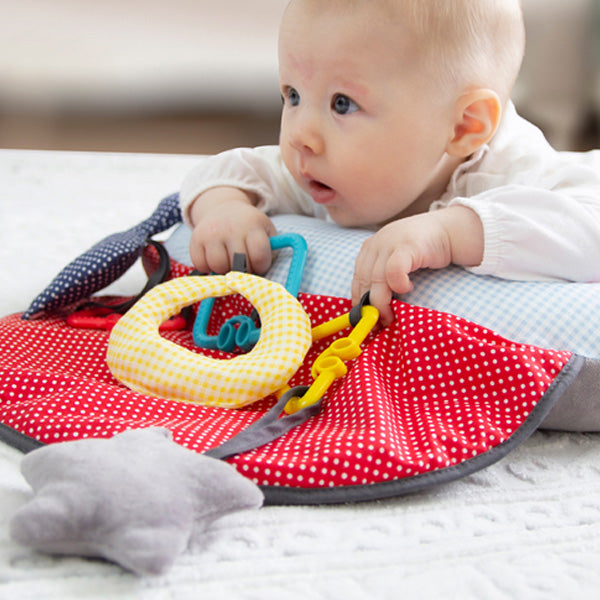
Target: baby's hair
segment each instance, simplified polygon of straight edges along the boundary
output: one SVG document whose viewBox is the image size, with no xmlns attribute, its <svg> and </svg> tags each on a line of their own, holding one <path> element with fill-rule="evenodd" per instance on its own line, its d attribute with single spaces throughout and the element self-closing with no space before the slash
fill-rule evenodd
<svg viewBox="0 0 600 600">
<path fill-rule="evenodd" d="M 451 89 L 459 92 L 467 88 L 485 87 L 497 92 L 503 102 L 508 99 L 521 66 L 525 43 L 525 34 L 520 0 L 387 0 L 404 10 L 421 46 L 425 50 L 424 57 L 429 67 L 439 75 L 441 83 Z"/>
</svg>

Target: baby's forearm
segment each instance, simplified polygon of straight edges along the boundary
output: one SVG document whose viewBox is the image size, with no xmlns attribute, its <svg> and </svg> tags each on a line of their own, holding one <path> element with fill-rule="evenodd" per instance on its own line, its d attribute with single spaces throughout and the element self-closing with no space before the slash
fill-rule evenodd
<svg viewBox="0 0 600 600">
<path fill-rule="evenodd" d="M 478 266 L 483 261 L 484 247 L 484 234 L 482 222 L 476 212 L 466 206 L 458 205 L 454 205 L 429 214 L 439 220 L 447 235 L 450 242 L 450 263 L 466 267 Z"/>
<path fill-rule="evenodd" d="M 257 201 L 256 196 L 239 188 L 222 186 L 208 189 L 197 197 L 191 204 L 188 210 L 190 224 L 194 226 L 216 208 L 226 204 L 239 202 L 247 205 L 256 206 Z M 230 209 L 234 210 L 233 205 Z"/>
</svg>

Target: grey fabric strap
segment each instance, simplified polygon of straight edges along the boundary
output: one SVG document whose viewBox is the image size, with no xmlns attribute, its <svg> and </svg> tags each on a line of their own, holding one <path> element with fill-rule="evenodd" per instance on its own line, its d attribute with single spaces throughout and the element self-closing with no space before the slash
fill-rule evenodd
<svg viewBox="0 0 600 600">
<path fill-rule="evenodd" d="M 224 459 L 259 447 L 282 436 L 293 428 L 301 424 L 319 412 L 321 405 L 321 400 L 313 405 L 304 408 L 293 414 L 281 416 L 284 408 L 291 397 L 303 395 L 309 386 L 297 386 L 287 391 L 280 399 L 264 416 L 236 435 L 222 444 L 203 453 L 213 458 Z"/>
</svg>

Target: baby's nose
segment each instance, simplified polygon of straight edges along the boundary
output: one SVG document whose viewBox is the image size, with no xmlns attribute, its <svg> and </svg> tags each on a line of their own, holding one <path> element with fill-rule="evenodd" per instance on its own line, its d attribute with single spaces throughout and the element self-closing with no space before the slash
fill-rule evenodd
<svg viewBox="0 0 600 600">
<path fill-rule="evenodd" d="M 325 149 L 324 137 L 317 119 L 308 115 L 303 118 L 299 118 L 293 125 L 290 132 L 290 142 L 293 147 L 300 152 L 314 154 L 322 154 Z"/>
</svg>

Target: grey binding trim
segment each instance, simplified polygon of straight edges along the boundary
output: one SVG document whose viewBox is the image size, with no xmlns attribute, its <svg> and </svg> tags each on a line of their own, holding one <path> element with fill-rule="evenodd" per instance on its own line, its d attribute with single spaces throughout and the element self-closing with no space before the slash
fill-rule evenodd
<svg viewBox="0 0 600 600">
<path fill-rule="evenodd" d="M 4 424 L 0 423 L 0 440 L 20 451 L 26 453 L 41 447 L 45 445 L 45 444 L 10 427 Z"/>
<path fill-rule="evenodd" d="M 530 437 L 539 427 L 554 405 L 574 381 L 584 365 L 586 359 L 574 354 L 560 372 L 522 425 L 505 441 L 486 452 L 452 467 L 447 467 L 431 472 L 393 481 L 372 484 L 351 486 L 341 486 L 330 488 L 296 488 L 280 486 L 259 486 L 265 495 L 265 505 L 310 505 L 344 503 L 378 500 L 417 492 L 435 486 L 448 483 L 476 472 L 500 460 Z"/>
</svg>

